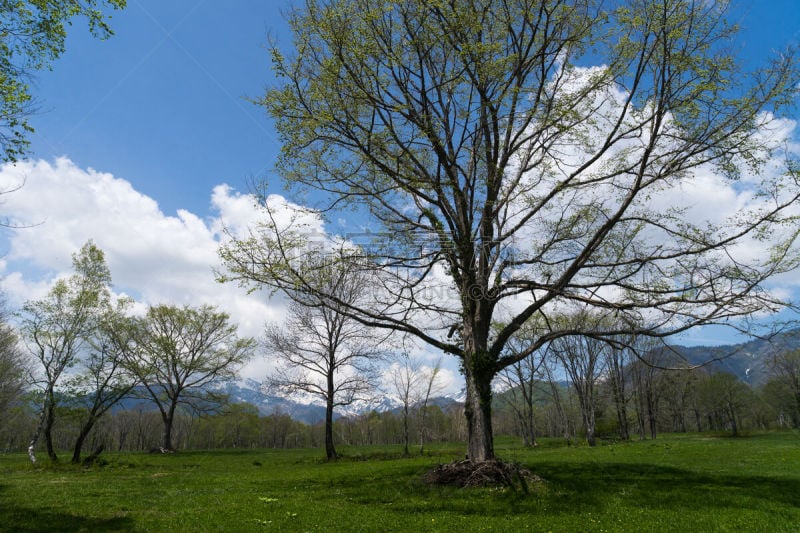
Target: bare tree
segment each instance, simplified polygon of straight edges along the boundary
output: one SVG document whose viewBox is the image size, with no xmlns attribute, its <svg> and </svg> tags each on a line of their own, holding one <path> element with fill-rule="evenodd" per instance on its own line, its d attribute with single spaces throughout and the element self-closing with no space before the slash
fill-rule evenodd
<svg viewBox="0 0 800 533">
<path fill-rule="evenodd" d="M 561 364 L 575 391 L 579 402 L 587 441 L 590 446 L 594 446 L 596 442 L 596 387 L 598 380 L 605 368 L 605 353 L 611 346 L 605 341 L 586 336 L 576 336 L 561 337 L 551 342 L 550 347 L 553 354 Z M 570 318 L 570 321 L 597 323 L 596 319 L 585 313 L 580 313 Z"/>
<path fill-rule="evenodd" d="M 729 49 L 736 28 L 727 23 L 724 3 L 675 0 L 594 2 L 589 0 L 457 0 L 433 3 L 423 0 L 308 0 L 290 14 L 295 53 L 273 52 L 278 83 L 263 99 L 284 144 L 279 170 L 296 191 L 316 190 L 319 210 L 331 216 L 355 206 L 378 235 L 377 242 L 363 242 L 363 257 L 384 274 L 385 294 L 370 302 L 346 303 L 332 295 L 322 299 L 363 324 L 406 332 L 459 359 L 465 377 L 468 456 L 474 462 L 495 459 L 491 417 L 492 380 L 499 372 L 555 339 L 583 334 L 605 339 L 629 333 L 662 338 L 707 323 L 739 324 L 735 319 L 784 308 L 788 304 L 764 286 L 769 279 L 797 266 L 792 206 L 800 197 L 797 172 L 767 129 L 795 95 L 798 79 L 795 57 L 787 52 L 756 73 L 744 72 Z M 308 288 L 303 256 L 308 248 L 308 227 L 275 224 L 275 217 L 221 248 L 231 279 L 280 288 Z M 578 324 L 541 330 L 526 352 L 506 356 L 505 344 L 531 318 L 543 324 L 573 304 L 617 314 L 625 325 L 592 332 Z M 713 183 L 724 190 L 745 174 L 748 200 L 729 213 L 695 209 L 699 183 Z M 762 246 L 763 254 L 742 254 L 751 245 Z M 758 173 L 767 160 L 778 172 Z M 274 198 L 264 196 L 264 207 L 274 210 Z M 493 332 L 495 320 L 506 325 Z"/>
<path fill-rule="evenodd" d="M 415 401 L 415 387 L 418 383 L 419 371 L 419 365 L 407 354 L 403 354 L 402 362 L 393 364 L 389 369 L 390 375 L 390 389 L 392 393 L 396 394 L 402 404 L 403 450 L 403 455 L 407 457 L 410 453 L 409 447 L 410 443 L 410 432 L 409 427 L 410 411 Z"/>
<path fill-rule="evenodd" d="M 75 273 L 67 279 L 59 279 L 44 299 L 26 302 L 21 313 L 21 333 L 29 351 L 40 364 L 41 376 L 38 382 L 42 388 L 42 405 L 39 423 L 28 447 L 28 451 L 31 462 L 36 463 L 35 448 L 40 435 L 44 435 L 48 456 L 55 461 L 57 457 L 53 444 L 52 433 L 57 402 L 56 395 L 57 386 L 65 371 L 75 363 L 97 327 L 99 319 L 108 308 L 110 295 L 109 286 L 111 279 L 102 251 L 89 240 L 73 258 L 73 269 Z"/>
<path fill-rule="evenodd" d="M 524 446 L 537 446 L 535 420 L 535 406 L 544 371 L 542 367 L 547 356 L 548 346 L 536 352 L 532 352 L 503 370 L 501 375 L 508 388 L 505 394 L 506 403 L 513 411 L 522 436 Z M 509 339 L 506 350 L 513 353 L 527 351 L 528 345 L 533 341 L 525 334 L 531 328 L 523 327 L 513 338 Z"/>
<path fill-rule="evenodd" d="M 440 357 L 432 367 L 422 367 L 418 375 L 419 383 L 423 386 L 418 396 L 417 403 L 418 422 L 419 452 L 421 456 L 424 452 L 424 448 L 428 431 L 427 421 L 430 401 L 435 395 L 441 393 L 443 386 L 441 379 L 441 359 Z"/>
<path fill-rule="evenodd" d="M 166 451 L 173 450 L 173 427 L 177 410 L 180 405 L 194 406 L 203 409 L 220 400 L 214 392 L 208 388 L 213 382 L 231 378 L 242 364 L 251 357 L 256 344 L 253 338 L 238 338 L 236 325 L 230 324 L 229 315 L 210 306 L 201 306 L 197 308 L 159 305 L 148 308 L 147 316 L 140 320 L 135 333 L 135 347 L 124 351 L 126 366 L 144 386 L 148 396 L 157 406 L 163 423 L 162 448 Z"/>
<path fill-rule="evenodd" d="M 612 345 L 605 352 L 605 365 L 607 381 L 610 388 L 617 417 L 618 430 L 620 438 L 625 441 L 630 439 L 627 408 L 629 398 L 628 394 L 629 366 L 635 356 L 629 347 L 630 343 L 625 342 L 622 347 Z"/>
<path fill-rule="evenodd" d="M 268 386 L 287 394 L 305 393 L 325 401 L 325 455 L 329 460 L 337 458 L 333 436 L 333 417 L 335 408 L 349 405 L 357 401 L 370 399 L 375 387 L 374 363 L 384 350 L 385 335 L 376 335 L 375 331 L 340 311 L 336 303 L 319 300 L 318 293 L 326 294 L 350 307 L 371 296 L 371 286 L 366 277 L 346 261 L 333 260 L 308 266 L 314 269 L 313 292 L 288 291 L 290 298 L 284 323 L 269 325 L 266 330 L 266 349 L 278 364 L 275 372 L 268 380 Z"/>
</svg>

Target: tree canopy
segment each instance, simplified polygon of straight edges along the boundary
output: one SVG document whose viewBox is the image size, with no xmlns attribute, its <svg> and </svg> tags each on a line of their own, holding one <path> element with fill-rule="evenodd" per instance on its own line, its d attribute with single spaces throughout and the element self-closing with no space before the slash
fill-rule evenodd
<svg viewBox="0 0 800 533">
<path fill-rule="evenodd" d="M 177 408 L 182 404 L 201 410 L 211 407 L 218 398 L 209 386 L 216 381 L 232 378 L 238 368 L 250 358 L 255 347 L 255 341 L 251 338 L 238 338 L 236 325 L 230 323 L 229 315 L 206 305 L 195 308 L 186 306 L 158 305 L 149 308 L 146 316 L 136 320 L 135 330 L 132 334 L 132 346 L 125 350 L 126 368 L 136 376 L 147 392 L 146 397 L 154 401 L 164 422 L 163 445 L 164 450 L 172 450 L 172 427 Z"/>
<path fill-rule="evenodd" d="M 727 3 L 678 0 L 509 0 L 308 0 L 289 15 L 294 35 L 294 51 L 273 50 L 273 67 L 280 80 L 260 101 L 274 120 L 284 148 L 278 167 L 291 188 L 320 191 L 320 215 L 354 207 L 379 238 L 359 243 L 360 262 L 381 272 L 383 289 L 369 304 L 352 305 L 330 294 L 325 297 L 365 324 L 406 332 L 460 359 L 467 386 L 468 456 L 475 461 L 492 459 L 491 381 L 498 372 L 555 339 L 580 334 L 613 341 L 622 333 L 664 337 L 699 325 L 734 322 L 790 305 L 766 285 L 770 279 L 797 266 L 797 167 L 790 153 L 768 133 L 797 94 L 798 74 L 795 57 L 787 51 L 755 72 L 744 72 L 730 46 L 737 29 L 726 21 Z M 307 287 L 304 256 L 316 252 L 304 228 L 272 219 L 222 248 L 232 278 L 279 288 Z M 581 308 L 613 317 L 608 328 L 560 322 L 553 318 Z M 503 351 L 508 340 L 531 319 L 539 329 L 526 351 Z M 736 211 L 718 212 L 698 203 L 700 193 L 735 196 Z"/>
<path fill-rule="evenodd" d="M 90 33 L 103 40 L 113 34 L 102 8 L 122 9 L 127 5 L 125 0 L 0 0 L 0 161 L 14 161 L 25 154 L 28 146 L 27 135 L 33 131 L 27 119 L 32 111 L 32 97 L 29 82 L 33 72 L 51 67 L 52 63 L 64 52 L 68 26 L 77 18 L 83 18 L 88 22 Z"/>
</svg>

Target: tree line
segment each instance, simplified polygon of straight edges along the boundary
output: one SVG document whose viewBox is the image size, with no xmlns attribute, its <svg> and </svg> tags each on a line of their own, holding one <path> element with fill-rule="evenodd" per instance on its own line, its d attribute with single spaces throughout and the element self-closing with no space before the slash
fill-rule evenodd
<svg viewBox="0 0 800 533">
<path fill-rule="evenodd" d="M 132 300 L 125 297 L 112 297 L 111 276 L 102 251 L 89 241 L 72 257 L 73 275 L 58 280 L 43 298 L 27 301 L 17 314 L 19 343 L 13 329 L 4 323 L 3 365 L 8 367 L 2 378 L 5 410 L 25 411 L 31 401 L 22 399 L 26 383 L 33 387 L 38 419 L 30 435 L 27 449 L 31 462 L 36 463 L 36 453 L 41 438 L 49 459 L 58 460 L 55 430 L 57 421 L 67 415 L 78 428 L 72 444 L 72 462 L 79 463 L 85 443 L 99 421 L 124 398 L 135 395 L 146 399 L 156 407 L 162 423 L 160 447 L 172 451 L 174 425 L 180 405 L 200 410 L 213 408 L 219 401 L 210 385 L 233 376 L 240 365 L 250 358 L 255 347 L 254 339 L 239 337 L 227 314 L 208 306 L 152 305 L 141 317 L 131 314 Z M 100 445 L 88 456 L 90 461 L 103 450 Z"/>
<path fill-rule="evenodd" d="M 429 367 L 405 355 L 389 366 L 383 390 L 370 394 L 390 394 L 398 400 L 397 408 L 305 424 L 284 413 L 261 415 L 256 405 L 226 402 L 226 396 L 195 389 L 173 405 L 166 391 L 154 396 L 157 380 L 134 391 L 134 385 L 142 383 L 134 363 L 142 359 L 112 358 L 110 344 L 100 351 L 88 341 L 84 351 L 64 367 L 83 370 L 71 373 L 61 386 L 44 379 L 33 392 L 27 377 L 30 370 L 11 327 L 4 323 L 0 339 L 2 378 L 0 385 L 0 450 L 21 450 L 30 444 L 25 436 L 49 430 L 45 437 L 53 451 L 73 448 L 73 461 L 79 461 L 82 445 L 93 449 L 92 460 L 100 450 L 131 451 L 165 450 L 165 438 L 169 438 L 169 449 L 280 448 L 387 444 L 402 445 L 404 453 L 424 453 L 426 443 L 464 441 L 467 432 L 462 403 L 440 399 L 439 364 Z M 668 347 L 647 343 L 638 346 L 632 341 L 617 345 L 583 336 L 562 339 L 518 361 L 497 380 L 492 422 L 498 434 L 517 436 L 525 445 L 536 446 L 541 437 L 560 438 L 567 442 L 595 444 L 598 439 L 653 439 L 663 432 L 712 431 L 737 435 L 744 431 L 800 427 L 800 350 L 779 351 L 770 357 L 768 379 L 753 387 L 729 373 L 690 365 Z M 76 269 L 80 271 L 81 258 L 102 257 L 90 242 L 76 256 Z M 526 339 L 521 334 L 509 345 L 513 349 L 526 346 Z M 74 288 L 77 277 L 64 282 Z M 107 358 L 120 366 L 104 366 Z M 126 397 L 124 407 L 112 407 Z M 117 307 L 111 315 L 119 319 Z M 98 375 L 106 385 L 98 386 Z"/>
<path fill-rule="evenodd" d="M 451 0 L 307 0 L 288 13 L 296 50 L 271 49 L 276 82 L 259 102 L 272 117 L 283 149 L 277 167 L 291 194 L 315 197 L 316 209 L 276 202 L 274 195 L 257 195 L 265 219 L 222 243 L 223 279 L 280 292 L 298 306 L 294 318 L 303 335 L 274 335 L 268 340 L 285 365 L 272 381 L 279 390 L 316 395 L 326 403 L 325 446 L 328 458 L 335 458 L 332 409 L 354 402 L 365 394 L 383 350 L 378 339 L 404 337 L 457 360 L 464 377 L 467 456 L 475 464 L 494 460 L 494 383 L 524 372 L 543 372 L 566 437 L 580 427 L 591 444 L 604 420 L 599 394 L 609 386 L 619 431 L 657 434 L 664 405 L 656 390 L 661 366 L 637 345 L 710 324 L 750 325 L 749 319 L 798 308 L 769 284 L 800 265 L 795 207 L 800 198 L 800 173 L 790 143 L 775 137 L 781 114 L 795 102 L 800 72 L 794 51 L 787 50 L 749 72 L 729 46 L 737 31 L 724 2 L 544 0 Z M 53 458 L 52 435 L 59 399 L 55 386 L 78 365 L 77 351 L 91 351 L 89 375 L 119 354 L 159 408 L 166 449 L 179 402 L 197 382 L 158 366 L 159 357 L 193 352 L 183 333 L 210 320 L 189 318 L 216 314 L 210 308 L 153 308 L 120 337 L 101 333 L 118 318 L 95 319 L 94 310 L 106 299 L 102 290 L 83 294 L 80 283 L 103 282 L 82 273 L 76 264 L 77 278 L 23 309 L 22 335 L 40 367 L 41 415 L 29 447 L 32 461 L 40 434 Z M 318 243 L 309 231 L 308 219 L 353 215 L 378 238 L 359 242 L 335 234 Z M 726 420 L 736 432 L 742 423 L 732 380 L 712 376 L 720 398 L 730 398 L 707 420 Z M 709 188 L 736 195 L 736 210 L 697 209 L 697 195 Z M 25 124 L 17 121 L 3 155 L 12 160 L 24 147 L 13 137 Z M 538 379 L 522 379 L 518 391 L 532 400 Z M 61 51 L 63 27 L 57 24 L 50 58 Z M 57 23 L 84 3 L 66 2 L 73 10 L 55 12 Z M 523 410 L 531 433 L 537 415 Z M 88 381 L 104 384 L 105 369 Z M 569 420 L 570 405 L 577 405 L 578 420 Z M 123 301 L 114 312 L 126 323 Z M 40 326 L 58 335 L 37 335 Z M 103 16 L 91 20 L 103 31 Z M 2 116 L 20 116 L 16 106 Z"/>
</svg>

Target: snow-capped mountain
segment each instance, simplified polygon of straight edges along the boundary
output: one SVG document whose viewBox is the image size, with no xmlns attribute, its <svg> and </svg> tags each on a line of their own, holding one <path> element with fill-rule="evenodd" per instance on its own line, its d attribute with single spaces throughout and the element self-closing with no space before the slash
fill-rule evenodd
<svg viewBox="0 0 800 533">
<path fill-rule="evenodd" d="M 227 394 L 232 402 L 245 402 L 256 406 L 262 415 L 285 414 L 296 420 L 309 424 L 313 424 L 323 421 L 325 416 L 325 405 L 321 400 L 310 395 L 298 395 L 287 397 L 265 393 L 260 382 L 253 380 L 244 380 L 236 382 L 230 382 L 220 389 Z M 334 412 L 334 418 L 359 415 L 374 410 L 380 412 L 393 411 L 402 408 L 402 401 L 390 395 L 378 395 L 370 401 L 357 401 L 350 405 L 336 408 Z M 455 395 L 438 397 L 430 399 L 429 403 L 443 408 L 454 403 L 462 403 L 465 391 L 463 390 Z"/>
</svg>

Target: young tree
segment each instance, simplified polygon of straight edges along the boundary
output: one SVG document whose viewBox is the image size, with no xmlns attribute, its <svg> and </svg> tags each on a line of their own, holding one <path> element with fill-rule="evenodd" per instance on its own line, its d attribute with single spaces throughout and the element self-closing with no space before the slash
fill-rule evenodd
<svg viewBox="0 0 800 533">
<path fill-rule="evenodd" d="M 628 397 L 626 392 L 628 377 L 628 366 L 632 361 L 629 349 L 625 347 L 619 347 L 611 346 L 605 352 L 605 366 L 607 373 L 607 382 L 610 387 L 613 401 L 617 417 L 618 431 L 620 438 L 625 441 L 630 439 L 627 411 Z"/>
<path fill-rule="evenodd" d="M 89 339 L 95 332 L 101 317 L 109 307 L 111 275 L 106 265 L 103 252 L 89 240 L 73 257 L 73 275 L 66 279 L 59 279 L 44 299 L 26 302 L 21 313 L 20 330 L 28 349 L 41 366 L 42 405 L 39 423 L 28 448 L 29 458 L 35 463 L 35 447 L 40 436 L 44 435 L 48 456 L 54 461 L 58 459 L 53 446 L 52 433 L 57 402 L 56 388 L 65 370 L 74 365 Z"/>
<path fill-rule="evenodd" d="M 428 426 L 429 402 L 434 395 L 441 392 L 443 385 L 441 381 L 441 357 L 436 362 L 433 367 L 421 368 L 419 377 L 420 382 L 423 386 L 418 397 L 417 404 L 418 422 L 419 454 L 423 456 L 426 439 L 426 435 L 429 431 Z"/>
<path fill-rule="evenodd" d="M 576 336 L 559 337 L 550 343 L 551 352 L 561 365 L 573 386 L 579 402 L 588 444 L 593 447 L 596 443 L 596 397 L 595 392 L 598 379 L 605 369 L 605 352 L 611 348 L 604 340 L 600 340 L 587 336 Z M 569 318 L 569 322 L 584 323 L 593 323 L 597 324 L 597 320 L 586 313 L 581 313 Z"/>
<path fill-rule="evenodd" d="M 402 362 L 393 364 L 389 369 L 390 375 L 389 389 L 398 397 L 402 405 L 403 451 L 404 456 L 409 456 L 410 434 L 409 427 L 410 411 L 415 401 L 415 387 L 418 383 L 419 371 L 419 365 L 407 354 L 403 354 Z"/>
<path fill-rule="evenodd" d="M 524 446 L 537 446 L 534 408 L 537 398 L 538 386 L 543 372 L 542 367 L 548 355 L 548 348 L 530 353 L 524 358 L 505 368 L 500 374 L 508 387 L 505 397 L 507 405 L 512 409 L 522 434 Z M 526 352 L 531 339 L 525 334 L 529 329 L 529 325 L 521 329 L 513 338 L 509 339 L 506 349 L 513 353 Z"/>
<path fill-rule="evenodd" d="M 734 375 L 727 372 L 714 372 L 703 377 L 699 382 L 700 394 L 709 418 L 723 426 L 727 425 L 734 437 L 739 436 L 740 418 L 741 412 L 747 404 L 753 401 L 753 394 L 748 385 L 741 381 Z"/>
<path fill-rule="evenodd" d="M 775 379 L 786 387 L 790 391 L 793 403 L 790 415 L 794 428 L 800 428 L 800 350 L 787 350 L 775 354 L 771 361 L 771 367 L 772 373 Z"/>
<path fill-rule="evenodd" d="M 65 51 L 66 30 L 75 18 L 82 17 L 88 20 L 90 32 L 103 40 L 113 34 L 107 23 L 107 18 L 101 11 L 101 7 L 120 9 L 125 7 L 127 0 L 60 0 L 52 1 L 30 0 L 4 0 L 0 5 L 0 161 L 14 161 L 25 154 L 28 146 L 27 135 L 33 131 L 27 120 L 31 110 L 32 97 L 30 93 L 29 80 L 34 71 L 50 68 L 52 63 Z"/>
<path fill-rule="evenodd" d="M 378 242 L 365 243 L 362 254 L 383 272 L 386 294 L 371 302 L 346 303 L 333 296 L 325 300 L 362 323 L 406 332 L 459 359 L 465 376 L 469 459 L 476 462 L 494 459 L 491 419 L 492 380 L 501 371 L 557 338 L 584 334 L 606 339 L 629 333 L 663 337 L 698 326 L 780 309 L 786 304 L 763 283 L 797 265 L 791 206 L 800 196 L 797 170 L 789 166 L 763 174 L 757 170 L 767 161 L 780 165 L 780 146 L 764 131 L 795 94 L 799 76 L 791 52 L 756 73 L 743 72 L 729 48 L 736 29 L 727 23 L 724 2 L 693 2 L 686 0 L 623 0 L 601 3 L 588 0 L 452 0 L 308 0 L 290 15 L 296 52 L 272 54 L 279 85 L 268 91 L 262 103 L 274 119 L 284 147 L 279 167 L 290 186 L 320 191 L 320 212 L 358 207 L 367 227 L 378 230 Z M 273 217 L 244 238 L 229 242 L 221 251 L 233 278 L 280 288 L 306 288 L 303 254 L 308 244 L 307 228 L 276 225 Z M 541 330 L 526 352 L 505 356 L 505 343 L 531 318 L 542 325 L 572 304 L 617 314 L 621 324 L 648 324 L 588 331 L 579 324 Z M 746 189 L 735 213 L 693 209 L 699 186 L 713 184 L 725 190 L 744 174 L 734 191 Z M 753 244 L 764 249 L 759 255 L 746 252 Z M 497 332 L 491 328 L 496 320 L 506 325 Z"/>
<path fill-rule="evenodd" d="M 234 377 L 237 369 L 251 357 L 256 344 L 253 338 L 238 338 L 237 326 L 229 323 L 229 315 L 206 305 L 197 308 L 166 305 L 157 305 L 149 308 L 145 317 L 139 320 L 134 335 L 136 346 L 123 352 L 127 369 L 132 372 L 147 391 L 147 396 L 157 405 L 163 423 L 162 446 L 164 451 L 173 451 L 172 433 L 177 409 L 180 404 L 203 408 L 219 400 L 213 393 L 205 387 L 213 382 Z"/>
<path fill-rule="evenodd" d="M 386 339 L 346 314 L 339 312 L 336 304 L 321 301 L 313 292 L 291 291 L 284 324 L 267 326 L 265 347 L 278 364 L 275 373 L 268 380 L 269 387 L 288 394 L 303 393 L 312 395 L 325 402 L 325 448 L 327 460 L 337 458 L 333 437 L 333 410 L 369 398 L 375 387 L 374 364 L 383 351 L 382 344 Z M 329 295 L 345 305 L 355 305 L 371 296 L 371 286 L 366 277 L 345 260 L 317 263 L 308 266 L 314 270 L 313 290 Z"/>
<path fill-rule="evenodd" d="M 25 388 L 30 370 L 28 361 L 18 345 L 19 339 L 13 327 L 9 324 L 7 315 L 0 309 L 0 436 L 2 436 L 10 422 L 12 409 L 21 401 Z"/>
<path fill-rule="evenodd" d="M 72 463 L 80 463 L 82 450 L 85 440 L 100 418 L 110 409 L 129 394 L 137 383 L 137 379 L 125 366 L 126 357 L 135 345 L 133 322 L 125 313 L 130 301 L 121 300 L 116 309 L 108 309 L 100 319 L 94 334 L 89 340 L 89 355 L 82 360 L 80 372 L 69 379 L 65 388 L 72 401 L 85 411 L 73 449 Z M 93 452 L 85 461 L 91 462 L 103 451 L 101 446 Z"/>
</svg>

